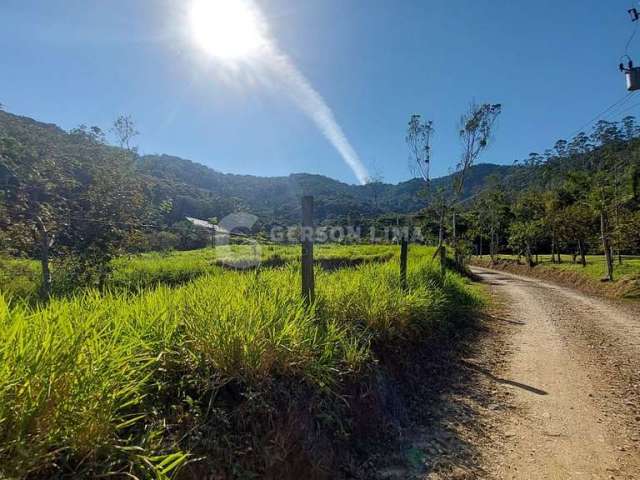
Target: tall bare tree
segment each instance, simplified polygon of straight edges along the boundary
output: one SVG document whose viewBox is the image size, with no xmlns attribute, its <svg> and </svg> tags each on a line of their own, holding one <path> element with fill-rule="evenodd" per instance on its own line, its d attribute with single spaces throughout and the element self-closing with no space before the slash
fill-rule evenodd
<svg viewBox="0 0 640 480">
<path fill-rule="evenodd" d="M 410 163 L 426 183 L 428 188 L 430 181 L 431 151 L 431 138 L 435 131 L 431 120 L 423 120 L 420 114 L 413 114 L 409 121 L 405 140 L 409 148 L 410 154 Z M 446 262 L 446 252 L 444 244 L 444 224 L 446 212 L 446 201 L 438 202 L 441 207 L 439 214 L 439 237 L 437 250 L 434 256 L 439 255 L 440 259 L 441 268 L 444 273 Z"/>
<path fill-rule="evenodd" d="M 121 115 L 115 120 L 110 132 L 115 135 L 115 136 L 119 143 L 120 147 L 130 151 L 136 151 L 137 147 L 132 145 L 133 139 L 140 134 L 139 133 L 136 128 L 135 123 L 131 115 Z"/>
<path fill-rule="evenodd" d="M 495 123 L 502 110 L 501 104 L 491 104 L 487 103 L 479 104 L 472 102 L 467 112 L 461 116 L 459 124 L 459 136 L 463 147 L 461 159 L 457 166 L 457 173 L 454 180 L 454 190 L 452 210 L 452 227 L 454 254 L 457 265 L 461 263 L 461 259 L 456 230 L 456 203 L 463 191 L 465 179 L 469 168 L 474 164 L 491 141 Z"/>
<path fill-rule="evenodd" d="M 412 165 L 415 163 L 417 171 L 427 184 L 430 182 L 431 142 L 431 138 L 434 132 L 433 122 L 429 120 L 423 121 L 420 114 L 412 115 L 408 124 L 407 132 L 405 140 L 410 150 L 410 161 Z"/>
</svg>

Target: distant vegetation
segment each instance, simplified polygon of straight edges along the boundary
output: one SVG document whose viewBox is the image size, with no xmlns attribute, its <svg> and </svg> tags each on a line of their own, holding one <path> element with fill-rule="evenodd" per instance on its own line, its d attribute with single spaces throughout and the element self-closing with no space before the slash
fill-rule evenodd
<svg viewBox="0 0 640 480">
<path fill-rule="evenodd" d="M 363 186 L 348 185 L 317 175 L 298 174 L 287 177 L 268 178 L 223 174 L 186 160 L 167 156 L 140 156 L 132 146 L 137 132 L 129 116 L 119 118 L 112 130 L 120 147 L 109 146 L 102 129 L 82 126 L 67 133 L 56 127 L 0 111 L 0 251 L 12 256 L 41 257 L 46 252 L 59 272 L 76 283 L 106 285 L 117 255 L 148 251 L 187 250 L 205 247 L 210 241 L 208 233 L 191 225 L 184 217 L 221 218 L 234 211 L 247 211 L 259 217 L 250 234 L 266 232 L 273 226 L 299 223 L 299 197 L 304 194 L 314 194 L 318 224 L 349 225 L 365 228 L 411 222 L 421 226 L 428 242 L 445 243 L 462 258 L 472 253 L 516 253 L 533 265 L 537 253 L 571 253 L 581 262 L 588 253 L 607 255 L 607 278 L 615 278 L 615 264 L 624 261 L 623 256 L 640 252 L 639 188 L 640 139 L 633 116 L 618 122 L 599 121 L 590 134 L 578 133 L 573 139 L 557 141 L 553 148 L 509 166 L 474 164 L 473 148 L 463 155 L 467 167 L 444 179 L 419 178 L 396 185 L 384 184 L 378 176 Z"/>
<path fill-rule="evenodd" d="M 152 248 L 164 240 L 178 247 L 192 247 L 198 240 L 182 222 L 186 215 L 205 219 L 213 217 L 221 218 L 235 210 L 249 211 L 259 217 L 261 223 L 255 226 L 256 232 L 273 224 L 291 224 L 299 221 L 300 210 L 299 199 L 302 194 L 314 195 L 316 202 L 316 217 L 319 222 L 338 223 L 369 223 L 378 216 L 413 213 L 424 207 L 424 202 L 417 194 L 424 189 L 423 180 L 415 179 L 395 185 L 385 184 L 381 177 L 371 179 L 367 185 L 349 185 L 320 175 L 294 174 L 287 177 L 259 177 L 244 175 L 224 174 L 185 159 L 166 155 L 137 155 L 135 151 L 107 146 L 104 131 L 96 127 L 82 127 L 67 133 L 55 126 L 0 111 L 0 136 L 1 140 L 0 187 L 6 191 L 13 184 L 29 180 L 37 182 L 48 194 L 56 182 L 64 182 L 57 188 L 72 189 L 87 185 L 90 180 L 86 175 L 91 172 L 88 155 L 98 153 L 103 157 L 126 152 L 130 159 L 130 164 L 121 166 L 144 186 L 146 197 L 154 207 L 156 216 L 153 220 L 172 226 L 171 234 L 150 240 Z M 465 193 L 473 192 L 481 186 L 489 174 L 506 175 L 511 167 L 492 165 L 478 165 L 468 173 Z M 433 180 L 436 187 L 451 184 L 452 178 Z M 150 212 L 136 212 L 141 221 Z M 41 177 L 49 173 L 49 183 Z M 34 178 L 34 169 L 42 175 Z M 21 162 L 25 153 L 29 157 Z"/>
<path fill-rule="evenodd" d="M 372 226 L 382 227 L 407 222 L 406 215 L 420 210 L 425 204 L 423 181 L 417 179 L 397 185 L 387 185 L 376 179 L 363 186 L 348 185 L 317 175 L 298 174 L 287 177 L 266 178 L 223 174 L 186 160 L 167 156 L 140 156 L 134 146 L 137 133 L 130 117 L 119 117 L 110 131 L 119 147 L 108 145 L 103 129 L 84 126 L 65 132 L 57 127 L 0 111 L 0 252 L 10 256 L 46 260 L 40 270 L 47 272 L 41 286 L 41 295 L 46 296 L 58 284 L 104 287 L 109 284 L 117 256 L 149 251 L 190 250 L 202 248 L 210 243 L 210 234 L 186 221 L 186 216 L 204 219 L 221 218 L 232 212 L 245 211 L 257 215 L 259 220 L 249 233 L 255 235 L 266 232 L 273 226 L 298 224 L 300 217 L 300 197 L 304 194 L 314 195 L 316 223 L 332 225 L 349 225 L 362 228 L 365 233 Z M 469 171 L 465 189 L 478 189 L 487 173 L 504 174 L 510 167 L 480 165 Z M 453 181 L 450 177 L 433 182 L 444 189 Z"/>
<path fill-rule="evenodd" d="M 561 253 L 572 254 L 572 261 L 587 266 L 587 254 L 602 254 L 605 258 L 604 278 L 614 281 L 616 265 L 624 263 L 624 255 L 640 254 L 640 131 L 633 117 L 626 117 L 621 123 L 599 121 L 590 135 L 580 133 L 570 141 L 561 140 L 543 154 L 532 153 L 525 161 L 517 164 L 508 184 L 503 180 L 489 177 L 485 188 L 476 194 L 472 202 L 461 202 L 460 209 L 463 213 L 465 234 L 470 252 L 487 253 L 495 259 L 500 252 L 515 253 L 533 267 L 539 253 L 551 253 L 553 263 L 563 263 Z"/>
<path fill-rule="evenodd" d="M 552 268 L 560 271 L 573 272 L 578 273 L 594 281 L 599 281 L 606 277 L 607 271 L 606 260 L 603 255 L 587 255 L 585 259 L 585 266 L 581 262 L 577 262 L 573 255 L 561 254 L 559 263 L 557 254 L 553 260 L 548 254 L 540 256 L 535 264 L 546 268 Z M 623 263 L 615 265 L 616 279 L 640 279 L 640 256 L 625 256 Z M 506 260 L 517 260 L 517 256 L 513 255 L 504 255 L 499 258 Z"/>
<path fill-rule="evenodd" d="M 570 272 L 578 272 L 592 279 L 597 281 L 606 277 L 607 271 L 606 259 L 602 256 L 588 255 L 586 258 L 586 265 L 584 266 L 580 263 L 574 263 L 572 255 L 561 255 L 561 264 L 556 259 L 554 263 L 549 257 L 540 258 L 540 265 Z M 640 279 L 640 257 L 635 256 L 625 257 L 623 263 L 615 265 L 616 278 L 622 279 L 625 278 L 635 278 Z"/>
</svg>

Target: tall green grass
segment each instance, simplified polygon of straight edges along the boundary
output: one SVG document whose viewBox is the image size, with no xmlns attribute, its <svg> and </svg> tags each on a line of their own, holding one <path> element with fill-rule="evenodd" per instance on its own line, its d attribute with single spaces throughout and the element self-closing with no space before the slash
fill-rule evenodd
<svg viewBox="0 0 640 480">
<path fill-rule="evenodd" d="M 296 379 L 319 392 L 338 392 L 346 378 L 354 378 L 375 365 L 375 345 L 392 341 L 415 341 L 448 324 L 475 307 L 479 301 L 460 276 L 448 272 L 443 278 L 431 263 L 429 249 L 412 247 L 407 291 L 401 290 L 397 263 L 373 264 L 330 272 L 317 272 L 317 302 L 308 309 L 300 298 L 300 273 L 294 266 L 245 272 L 226 271 L 207 274 L 179 288 L 161 286 L 135 294 L 86 292 L 73 298 L 59 299 L 42 308 L 8 302 L 0 295 L 0 477 L 44 476 L 57 471 L 82 477 L 121 472 L 140 477 L 166 478 L 189 458 L 189 435 L 176 436 L 175 392 L 184 377 L 214 389 L 230 382 L 256 386 L 280 378 Z"/>
<path fill-rule="evenodd" d="M 221 273 L 224 265 L 241 264 L 248 259 L 254 259 L 255 253 L 251 245 L 231 245 L 227 247 L 214 249 L 210 248 L 188 251 L 155 252 L 121 256 L 111 262 L 112 272 L 107 282 L 108 288 L 135 292 L 159 285 L 178 286 L 189 282 L 203 275 Z M 7 258 L 0 257 L 0 292 L 7 297 L 23 299 L 36 299 L 40 284 L 40 265 L 36 260 Z M 385 261 L 393 257 L 397 248 L 391 245 L 344 245 L 327 244 L 315 246 L 315 258 L 319 261 L 342 260 L 346 263 L 360 262 L 364 263 Z M 266 266 L 300 262 L 300 247 L 291 245 L 262 245 L 257 252 L 260 262 Z M 58 285 L 60 277 L 56 272 L 55 261 L 52 267 L 55 294 L 68 294 L 68 285 Z"/>
<path fill-rule="evenodd" d="M 118 258 L 113 263 L 113 273 L 109 283 L 113 287 L 138 290 L 160 284 L 175 285 L 183 284 L 207 273 L 221 273 L 221 266 L 241 265 L 248 260 L 256 260 L 267 266 L 299 262 L 301 253 L 299 246 L 287 245 L 263 245 L 256 249 L 251 245 L 231 245 L 222 247 L 180 252 L 150 253 Z M 315 246 L 315 257 L 318 261 L 329 260 L 343 260 L 347 262 L 372 262 L 389 260 L 398 248 L 390 245 L 341 245 L 327 244 Z"/>
</svg>

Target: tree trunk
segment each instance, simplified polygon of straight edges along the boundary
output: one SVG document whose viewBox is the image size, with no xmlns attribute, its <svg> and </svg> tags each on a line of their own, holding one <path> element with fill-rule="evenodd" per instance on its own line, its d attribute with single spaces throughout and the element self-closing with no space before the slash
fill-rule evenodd
<svg viewBox="0 0 640 480">
<path fill-rule="evenodd" d="M 586 259 L 583 245 L 582 240 L 578 240 L 578 248 L 582 266 L 585 267 L 586 267 Z"/>
<path fill-rule="evenodd" d="M 606 264 L 606 277 L 608 281 L 613 281 L 613 258 L 610 244 L 609 240 L 608 229 L 608 221 L 606 217 L 606 214 L 603 210 L 600 214 L 601 234 L 603 248 L 605 256 Z"/>
<path fill-rule="evenodd" d="M 533 263 L 531 249 L 530 243 L 528 242 L 526 242 L 526 257 L 528 266 L 531 268 L 534 266 Z"/>
<path fill-rule="evenodd" d="M 479 242 L 479 255 L 482 260 L 483 254 L 483 240 L 482 235 L 480 235 Z"/>
<path fill-rule="evenodd" d="M 491 228 L 490 237 L 490 254 L 491 262 L 495 264 L 495 233 L 493 225 Z"/>
</svg>

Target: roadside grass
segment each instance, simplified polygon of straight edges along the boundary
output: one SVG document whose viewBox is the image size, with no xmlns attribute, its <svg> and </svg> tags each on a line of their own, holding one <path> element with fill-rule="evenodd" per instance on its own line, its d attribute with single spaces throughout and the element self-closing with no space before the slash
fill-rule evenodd
<svg viewBox="0 0 640 480">
<path fill-rule="evenodd" d="M 169 478 L 188 461 L 203 457 L 224 471 L 232 467 L 222 460 L 235 457 L 239 444 L 238 431 L 256 427 L 260 422 L 254 411 L 279 411 L 287 408 L 269 403 L 267 384 L 292 382 L 316 395 L 339 399 L 345 384 L 358 381 L 377 368 L 376 346 L 397 342 L 408 345 L 443 329 L 453 328 L 483 301 L 460 275 L 448 271 L 443 277 L 431 260 L 432 248 L 411 246 L 407 291 L 401 290 L 397 262 L 374 263 L 333 271 L 317 271 L 317 303 L 307 308 L 300 297 L 300 273 L 295 265 L 246 272 L 218 271 L 207 273 L 179 288 L 162 285 L 136 293 L 86 291 L 68 299 L 54 299 L 44 308 L 13 302 L 0 295 L 0 478 L 44 477 L 65 474 L 75 478 L 105 475 L 125 475 L 140 478 Z M 320 417 L 339 416 L 331 407 L 342 402 L 319 402 L 328 411 L 316 413 Z M 258 443 L 247 455 L 268 457 L 268 447 Z M 233 402 L 225 401 L 223 391 L 247 391 Z"/>
<path fill-rule="evenodd" d="M 606 276 L 606 267 L 604 255 L 586 255 L 587 264 L 584 268 L 580 263 L 573 263 L 573 257 L 570 255 L 561 255 L 562 263 L 552 263 L 550 255 L 539 255 L 539 265 L 560 270 L 575 272 L 581 274 L 594 280 L 600 280 Z M 631 278 L 640 278 L 640 257 L 636 256 L 623 256 L 623 262 L 621 266 L 618 262 L 618 258 L 616 255 L 614 266 L 614 280 L 616 281 Z M 513 255 L 501 255 L 500 257 L 514 260 L 518 258 Z"/>
</svg>

